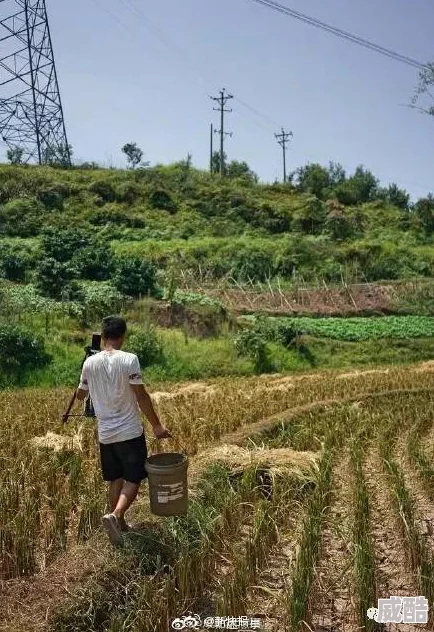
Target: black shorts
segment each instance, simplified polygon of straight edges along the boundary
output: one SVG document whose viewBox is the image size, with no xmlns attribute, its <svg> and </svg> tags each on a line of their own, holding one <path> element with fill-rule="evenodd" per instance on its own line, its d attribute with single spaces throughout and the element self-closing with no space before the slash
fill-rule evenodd
<svg viewBox="0 0 434 632">
<path fill-rule="evenodd" d="M 100 454 L 103 477 L 104 481 L 113 481 L 119 479 L 138 484 L 147 477 L 145 467 L 145 463 L 147 456 L 147 447 L 144 433 L 140 436 L 126 441 L 107 444 L 100 444 Z"/>
</svg>

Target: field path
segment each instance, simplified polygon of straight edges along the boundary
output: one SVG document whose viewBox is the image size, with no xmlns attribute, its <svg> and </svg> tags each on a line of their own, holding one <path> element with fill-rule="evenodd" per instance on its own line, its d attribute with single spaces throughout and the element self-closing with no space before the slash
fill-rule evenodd
<svg viewBox="0 0 434 632">
<path fill-rule="evenodd" d="M 299 415 L 305 414 L 320 408 L 324 408 L 342 405 L 385 397 L 392 397 L 398 394 L 431 392 L 431 389 L 425 388 L 406 388 L 402 389 L 393 389 L 387 390 L 366 392 L 359 395 L 351 395 L 347 397 L 335 398 L 320 400 L 297 406 L 287 409 L 254 423 L 243 425 L 240 429 L 222 436 L 215 442 L 215 445 L 226 444 L 242 445 L 250 438 L 256 438 L 269 431 L 276 425 L 282 421 L 286 423 Z"/>
</svg>

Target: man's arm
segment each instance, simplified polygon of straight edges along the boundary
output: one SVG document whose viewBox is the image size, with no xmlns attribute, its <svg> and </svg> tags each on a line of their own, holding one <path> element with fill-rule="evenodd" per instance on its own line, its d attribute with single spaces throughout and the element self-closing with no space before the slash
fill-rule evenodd
<svg viewBox="0 0 434 632">
<path fill-rule="evenodd" d="M 83 365 L 79 383 L 78 387 L 76 391 L 76 397 L 79 401 L 83 401 L 87 398 L 89 394 L 89 390 L 86 367 L 86 361 Z"/>
<path fill-rule="evenodd" d="M 139 407 L 141 411 L 147 418 L 152 425 L 155 436 L 160 439 L 165 438 L 171 438 L 172 435 L 169 432 L 161 423 L 154 409 L 152 401 L 143 384 L 130 384 L 136 396 Z"/>
</svg>

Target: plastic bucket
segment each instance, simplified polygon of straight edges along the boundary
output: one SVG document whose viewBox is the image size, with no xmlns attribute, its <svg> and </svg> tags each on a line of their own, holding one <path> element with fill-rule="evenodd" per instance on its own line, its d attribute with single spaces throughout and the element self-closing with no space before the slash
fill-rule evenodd
<svg viewBox="0 0 434 632">
<path fill-rule="evenodd" d="M 151 512 L 156 515 L 163 516 L 175 516 L 187 514 L 188 502 L 188 484 L 187 479 L 188 459 L 187 455 L 179 453 L 160 453 L 148 457 L 145 464 L 145 468 L 148 475 L 150 500 Z"/>
</svg>

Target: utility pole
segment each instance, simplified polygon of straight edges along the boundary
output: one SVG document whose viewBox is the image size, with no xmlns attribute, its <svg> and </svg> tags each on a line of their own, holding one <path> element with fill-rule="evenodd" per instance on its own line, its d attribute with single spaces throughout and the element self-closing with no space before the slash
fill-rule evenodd
<svg viewBox="0 0 434 632">
<path fill-rule="evenodd" d="M 0 66 L 2 70 L 0 77 L 0 138 L 10 150 L 21 150 L 24 163 L 35 161 L 41 164 L 58 158 L 68 167 L 71 162 L 70 147 L 68 143 L 58 82 L 45 0 L 0 0 Z"/>
<path fill-rule="evenodd" d="M 232 109 L 225 109 L 226 104 L 229 100 L 233 99 L 233 96 L 227 93 L 224 87 L 219 96 L 220 97 L 209 97 L 214 101 L 215 101 L 219 104 L 219 108 L 214 108 L 215 111 L 220 111 L 221 119 L 221 125 L 220 130 L 216 130 L 216 133 L 220 134 L 220 175 L 223 176 L 225 171 L 224 156 L 224 137 L 227 135 L 232 136 L 232 133 L 225 132 L 224 127 L 224 114 L 232 112 Z"/>
<path fill-rule="evenodd" d="M 283 126 L 280 134 L 275 134 L 278 144 L 282 147 L 283 151 L 283 164 L 284 182 L 285 184 L 287 179 L 286 172 L 286 149 L 289 139 L 293 137 L 292 131 L 288 132 L 285 132 Z"/>
<path fill-rule="evenodd" d="M 210 173 L 212 176 L 213 172 L 213 151 L 214 153 L 213 146 L 213 138 L 214 130 L 213 125 L 211 122 L 210 129 Z"/>
</svg>

